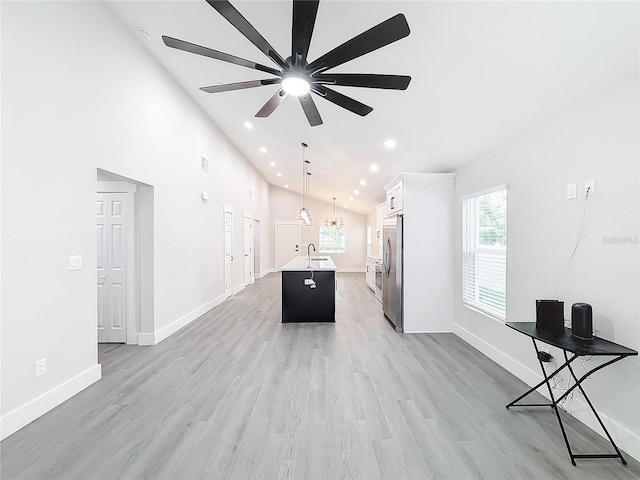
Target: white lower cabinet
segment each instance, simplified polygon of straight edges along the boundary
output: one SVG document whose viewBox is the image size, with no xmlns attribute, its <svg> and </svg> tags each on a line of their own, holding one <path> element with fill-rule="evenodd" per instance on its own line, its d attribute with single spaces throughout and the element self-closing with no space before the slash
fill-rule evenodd
<svg viewBox="0 0 640 480">
<path fill-rule="evenodd" d="M 367 257 L 366 262 L 366 282 L 369 287 L 373 290 L 375 291 L 375 261 Z"/>
</svg>

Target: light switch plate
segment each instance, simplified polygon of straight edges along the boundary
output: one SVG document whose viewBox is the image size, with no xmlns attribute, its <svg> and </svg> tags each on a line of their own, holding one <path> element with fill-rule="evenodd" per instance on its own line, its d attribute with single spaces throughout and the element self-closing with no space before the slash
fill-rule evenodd
<svg viewBox="0 0 640 480">
<path fill-rule="evenodd" d="M 68 259 L 68 266 L 69 270 L 78 270 L 82 268 L 82 257 L 80 256 L 69 256 Z"/>
<path fill-rule="evenodd" d="M 572 184 L 567 184 L 567 199 L 576 199 L 577 195 L 577 187 L 576 183 L 570 183 Z"/>
</svg>

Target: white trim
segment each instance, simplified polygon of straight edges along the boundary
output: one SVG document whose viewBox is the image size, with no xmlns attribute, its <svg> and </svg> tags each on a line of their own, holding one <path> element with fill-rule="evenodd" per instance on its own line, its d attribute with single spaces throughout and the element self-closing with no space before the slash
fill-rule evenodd
<svg viewBox="0 0 640 480">
<path fill-rule="evenodd" d="M 226 260 L 226 214 L 230 213 L 232 217 L 231 230 L 231 247 L 232 251 L 231 258 L 231 286 L 233 283 L 235 266 L 234 262 L 235 258 L 235 240 L 234 236 L 235 228 L 234 224 L 235 220 L 234 208 L 224 203 L 223 208 L 223 261 L 222 278 L 224 289 L 223 295 L 226 299 L 233 295 L 233 285 L 231 290 L 231 293 L 227 298 L 226 293 Z"/>
<path fill-rule="evenodd" d="M 463 302 L 462 306 L 476 313 L 492 320 L 503 325 L 506 323 L 506 320 L 501 319 L 498 317 L 471 304 Z"/>
<path fill-rule="evenodd" d="M 261 272 L 255 277 L 258 279 L 262 278 L 271 273 L 276 273 L 276 270 L 272 268 L 270 268 Z"/>
<path fill-rule="evenodd" d="M 509 190 L 509 183 L 504 183 L 484 190 L 469 194 L 460 197 L 458 201 L 464 201 L 468 199 L 489 194 L 497 191 L 504 190 Z"/>
<path fill-rule="evenodd" d="M 537 384 L 543 379 L 542 375 L 530 369 L 514 359 L 508 356 L 490 344 L 459 325 L 454 324 L 454 334 L 475 348 L 495 362 L 530 386 Z M 598 413 L 618 447 L 634 458 L 640 461 L 640 434 L 634 432 L 599 411 Z M 573 405 L 566 403 L 563 408 L 578 420 L 604 438 L 604 434 L 588 406 L 582 398 L 576 394 Z M 537 391 L 549 400 L 550 397 L 544 383 Z"/>
<path fill-rule="evenodd" d="M 156 345 L 171 335 L 209 311 L 222 303 L 225 299 L 224 294 L 223 294 L 192 311 L 152 334 L 146 333 L 138 335 L 138 345 Z"/>
<path fill-rule="evenodd" d="M 13 410 L 0 418 L 0 439 L 4 439 L 43 415 L 86 388 L 97 381 L 101 379 L 101 365 L 97 364 L 88 369 L 19 407 Z"/>
<path fill-rule="evenodd" d="M 126 302 L 126 344 L 137 344 L 137 325 L 141 324 L 140 320 L 137 316 L 136 301 L 140 296 L 135 284 L 136 273 L 135 268 L 139 263 L 136 257 L 136 251 L 135 232 L 137 227 L 135 223 L 136 213 L 136 199 L 133 194 L 137 191 L 136 185 L 125 181 L 97 181 L 97 193 L 122 193 L 126 194 L 126 244 L 127 242 L 126 279 L 127 284 L 126 293 L 127 297 Z"/>
<path fill-rule="evenodd" d="M 233 295 L 234 295 L 242 291 L 247 285 L 243 283 L 233 288 Z"/>
<path fill-rule="evenodd" d="M 243 256 L 244 254 L 244 219 L 247 218 L 250 220 L 250 255 L 249 253 L 250 261 L 250 270 L 249 281 L 245 283 L 245 287 L 255 282 L 254 259 L 255 244 L 254 227 L 254 220 L 255 220 L 250 212 L 244 211 L 243 214 Z M 244 280 L 244 263 L 243 264 L 243 282 Z M 242 261 L 244 262 L 244 256 Z"/>
</svg>

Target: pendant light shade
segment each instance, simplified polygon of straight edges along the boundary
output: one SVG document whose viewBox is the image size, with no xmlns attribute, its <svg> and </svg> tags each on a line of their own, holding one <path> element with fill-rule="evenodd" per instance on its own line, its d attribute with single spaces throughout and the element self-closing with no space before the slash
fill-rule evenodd
<svg viewBox="0 0 640 480">
<path fill-rule="evenodd" d="M 344 227 L 344 222 L 343 218 L 339 217 L 336 216 L 336 199 L 337 198 L 333 197 L 333 216 L 334 217 L 326 218 L 324 223 L 326 227 L 335 228 L 340 228 Z"/>
<path fill-rule="evenodd" d="M 299 209 L 299 219 L 303 222 L 305 226 L 310 226 L 312 222 L 310 213 L 308 208 L 309 190 L 309 179 L 311 175 L 308 170 L 308 167 L 310 163 L 309 161 L 305 159 L 305 152 L 308 145 L 302 142 L 303 152 L 303 181 L 302 188 L 303 204 L 301 209 Z"/>
</svg>

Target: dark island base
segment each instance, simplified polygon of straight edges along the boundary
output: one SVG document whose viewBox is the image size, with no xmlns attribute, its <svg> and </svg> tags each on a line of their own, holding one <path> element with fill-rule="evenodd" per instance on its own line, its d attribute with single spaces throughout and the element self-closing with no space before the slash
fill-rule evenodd
<svg viewBox="0 0 640 480">
<path fill-rule="evenodd" d="M 336 287 L 334 271 L 314 271 L 314 279 L 317 287 L 313 289 L 304 284 L 304 280 L 311 277 L 310 271 L 282 271 L 282 323 L 305 322 L 335 322 L 335 293 Z"/>
</svg>

